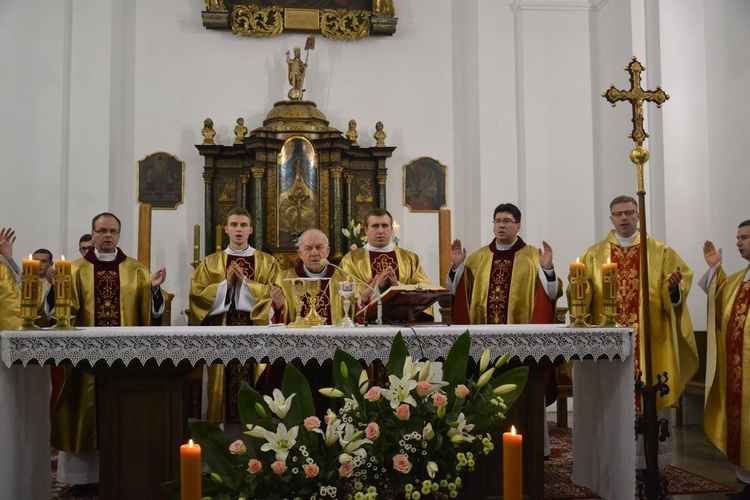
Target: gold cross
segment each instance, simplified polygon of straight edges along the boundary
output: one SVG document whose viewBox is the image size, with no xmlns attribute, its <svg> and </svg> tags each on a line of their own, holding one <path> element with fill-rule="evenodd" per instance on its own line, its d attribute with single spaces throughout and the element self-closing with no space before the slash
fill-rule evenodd
<svg viewBox="0 0 750 500">
<path fill-rule="evenodd" d="M 605 98 L 615 107 L 618 101 L 626 101 L 630 102 L 633 108 L 633 131 L 627 136 L 634 140 L 640 147 L 643 142 L 650 135 L 643 130 L 643 101 L 655 102 L 658 108 L 671 97 L 663 91 L 658 84 L 655 91 L 643 90 L 641 86 L 641 77 L 640 73 L 647 69 L 638 61 L 636 56 L 633 56 L 632 61 L 623 70 L 630 72 L 630 80 L 631 86 L 630 90 L 624 91 L 617 89 L 614 84 L 611 84 L 609 89 L 600 95 Z"/>
</svg>

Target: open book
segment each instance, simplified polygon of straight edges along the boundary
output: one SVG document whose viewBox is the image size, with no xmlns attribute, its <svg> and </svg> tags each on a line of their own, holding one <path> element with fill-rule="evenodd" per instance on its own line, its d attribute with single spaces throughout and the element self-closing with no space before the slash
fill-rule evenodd
<svg viewBox="0 0 750 500">
<path fill-rule="evenodd" d="M 366 321 L 374 321 L 377 317 L 377 306 L 378 302 L 382 303 L 382 314 L 383 320 L 389 323 L 402 323 L 420 321 L 420 313 L 437 301 L 442 296 L 451 294 L 448 290 L 439 286 L 419 284 L 415 285 L 401 285 L 389 287 L 375 300 L 357 312 L 355 318 L 362 318 Z"/>
</svg>

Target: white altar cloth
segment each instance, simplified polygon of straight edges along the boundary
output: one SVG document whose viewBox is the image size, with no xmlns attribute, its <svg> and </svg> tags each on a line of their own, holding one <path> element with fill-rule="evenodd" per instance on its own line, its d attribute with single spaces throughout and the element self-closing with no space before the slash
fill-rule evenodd
<svg viewBox="0 0 750 500">
<path fill-rule="evenodd" d="M 633 499 L 635 490 L 635 462 L 632 330 L 624 328 L 600 329 L 570 329 L 555 325 L 489 325 L 449 326 L 431 325 L 414 327 L 377 327 L 290 329 L 282 327 L 150 327 L 86 328 L 74 331 L 4 332 L 1 338 L 2 361 L 8 367 L 19 364 L 104 363 L 111 366 L 117 359 L 125 363 L 155 361 L 159 364 L 186 362 L 191 364 L 254 360 L 328 359 L 338 347 L 366 363 L 376 359 L 387 360 L 392 338 L 401 330 L 412 357 L 434 359 L 445 357 L 454 340 L 468 329 L 472 337 L 471 354 L 476 360 L 487 347 L 495 355 L 506 353 L 525 361 L 529 357 L 539 361 L 542 357 L 585 360 L 577 363 L 574 390 L 576 401 L 574 424 L 574 481 L 595 491 L 605 499 Z M 45 380 L 35 379 L 23 385 L 9 385 L 4 380 L 0 382 L 22 399 L 25 393 L 49 392 L 49 376 Z M 7 448 L 3 461 L 16 460 L 25 455 L 30 444 L 17 441 Z M 21 416 L 17 411 L 12 415 L 0 412 L 0 428 L 17 425 Z M 41 482 L 50 476 L 48 461 L 45 469 L 34 470 L 31 475 Z M 19 366 L 0 371 L 0 378 L 4 379 Z M 45 497 L 31 494 L 19 497 L 34 500 Z M 49 425 L 37 427 L 39 433 L 48 432 Z M 47 397 L 43 406 L 46 412 L 49 401 Z"/>
</svg>

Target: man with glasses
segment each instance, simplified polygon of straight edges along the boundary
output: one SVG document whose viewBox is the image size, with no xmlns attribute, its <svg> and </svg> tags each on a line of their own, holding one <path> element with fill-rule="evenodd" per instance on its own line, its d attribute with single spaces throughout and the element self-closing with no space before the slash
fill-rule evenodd
<svg viewBox="0 0 750 500">
<path fill-rule="evenodd" d="M 83 257 L 93 248 L 94 244 L 92 235 L 90 233 L 86 233 L 79 238 L 79 251 L 82 257 Z"/>
<path fill-rule="evenodd" d="M 549 244 L 543 240 L 541 249 L 526 244 L 518 235 L 521 228 L 521 211 L 512 203 L 503 203 L 495 208 L 492 224 L 495 238 L 490 244 L 476 251 L 466 259 L 466 250 L 459 239 L 453 241 L 451 249 L 452 266 L 447 278 L 448 287 L 455 296 L 453 318 L 455 323 L 488 324 L 509 324 L 554 323 L 555 302 L 561 292 L 561 286 L 555 274 L 553 263 L 553 251 Z"/>
<path fill-rule="evenodd" d="M 149 269 L 137 260 L 126 256 L 118 246 L 121 228 L 120 220 L 112 213 L 105 212 L 94 217 L 92 221 L 92 236 L 96 247 L 82 257 L 73 262 L 71 270 L 71 312 L 75 326 L 95 326 L 102 327 L 125 326 L 145 326 L 158 322 L 164 310 L 164 300 L 160 287 L 166 277 L 166 268 L 159 269 L 152 275 Z M 84 370 L 66 366 L 64 389 L 52 414 L 52 446 L 60 450 L 58 461 L 58 482 L 77 485 L 76 493 L 91 494 L 91 489 L 80 486 L 99 482 L 94 376 Z"/>
<path fill-rule="evenodd" d="M 648 247 L 650 326 L 649 334 L 652 357 L 652 383 L 657 383 L 656 375 L 667 371 L 670 392 L 663 397 L 657 397 L 657 409 L 665 409 L 677 403 L 684 388 L 698 368 L 698 357 L 692 324 L 686 301 L 692 283 L 693 273 L 675 251 L 665 244 L 648 237 Z M 586 295 L 587 310 L 591 325 L 603 322 L 603 280 L 602 265 L 608 262 L 617 264 L 617 322 L 636 331 L 636 369 L 643 369 L 645 348 L 642 341 L 642 311 L 640 246 L 641 238 L 638 229 L 638 205 L 636 199 L 623 195 L 614 198 L 610 204 L 610 219 L 614 227 L 605 239 L 586 250 L 579 260 L 586 266 L 585 273 L 588 283 Z M 668 445 L 660 446 L 660 467 L 671 463 L 671 452 Z M 637 412 L 642 411 L 641 400 L 637 398 Z M 639 444 L 639 453 L 643 450 Z"/>
</svg>

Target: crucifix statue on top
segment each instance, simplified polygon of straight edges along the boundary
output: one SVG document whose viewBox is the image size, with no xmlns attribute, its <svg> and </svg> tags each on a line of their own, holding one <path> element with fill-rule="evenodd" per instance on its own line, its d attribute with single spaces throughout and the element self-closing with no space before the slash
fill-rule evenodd
<svg viewBox="0 0 750 500">
<path fill-rule="evenodd" d="M 286 50 L 286 61 L 288 68 L 288 79 L 289 83 L 292 87 L 288 93 L 289 100 L 302 100 L 305 89 L 303 87 L 309 53 L 309 50 L 314 50 L 315 46 L 315 38 L 311 36 L 307 38 L 305 46 L 306 56 L 304 61 L 300 58 L 301 50 L 299 46 L 294 47 L 294 58 L 290 57 L 290 52 Z"/>
</svg>

